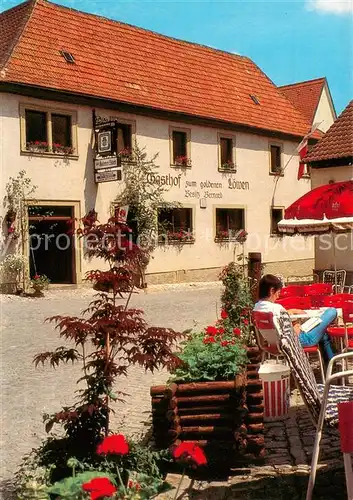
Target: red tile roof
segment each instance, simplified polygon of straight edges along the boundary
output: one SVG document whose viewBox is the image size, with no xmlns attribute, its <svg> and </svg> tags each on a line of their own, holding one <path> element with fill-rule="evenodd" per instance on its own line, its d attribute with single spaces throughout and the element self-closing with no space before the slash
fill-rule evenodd
<svg viewBox="0 0 353 500">
<path fill-rule="evenodd" d="M 321 140 L 313 147 L 305 159 L 308 163 L 344 158 L 352 159 L 353 157 L 353 99 L 332 125 Z"/>
<path fill-rule="evenodd" d="M 262 130 L 302 136 L 308 132 L 311 124 L 288 100 L 269 79 L 249 58 L 178 40 L 136 27 L 78 11 L 41 0 L 30 0 L 31 14 L 7 62 L 1 71 L 0 82 L 21 84 L 96 97 L 151 108 L 253 127 Z M 0 30 L 8 31 L 19 15 L 19 11 L 27 12 L 26 3 L 0 15 Z M 60 52 L 63 48 L 75 56 L 75 64 L 67 63 Z M 255 95 L 261 104 L 256 104 L 249 95 Z M 5 48 L 11 44 L 4 42 Z"/>
<path fill-rule="evenodd" d="M 319 78 L 313 80 L 291 84 L 289 85 L 279 87 L 280 90 L 306 118 L 311 124 L 313 121 L 319 102 L 323 88 L 326 82 L 326 78 Z"/>
<path fill-rule="evenodd" d="M 25 2 L 1 14 L 0 15 L 1 20 L 0 39 L 0 67 L 4 65 L 11 54 L 12 50 L 20 35 L 28 18 L 28 16 L 31 10 L 31 6 L 29 2 Z"/>
</svg>

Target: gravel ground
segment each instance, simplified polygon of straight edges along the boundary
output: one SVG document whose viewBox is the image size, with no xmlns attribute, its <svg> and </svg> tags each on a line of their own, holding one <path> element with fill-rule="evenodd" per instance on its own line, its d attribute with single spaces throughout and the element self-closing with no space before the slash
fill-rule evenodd
<svg viewBox="0 0 353 500">
<path fill-rule="evenodd" d="M 78 315 L 86 307 L 93 295 L 92 290 L 86 288 L 70 289 L 50 289 L 43 298 L 33 299 L 5 295 L 1 296 L 1 346 L 1 435 L 0 468 L 2 479 L 10 479 L 22 456 L 40 444 L 45 434 L 42 422 L 42 413 L 51 413 L 72 402 L 74 392 L 77 388 L 76 381 L 80 374 L 78 366 L 61 366 L 55 370 L 49 367 L 35 369 L 32 360 L 35 354 L 56 348 L 61 342 L 52 325 L 44 323 L 44 319 L 53 315 Z M 145 309 L 147 321 L 151 324 L 168 327 L 181 331 L 196 324 L 203 326 L 215 320 L 220 304 L 220 283 L 202 283 L 152 287 L 146 292 L 133 296 L 130 306 Z M 147 374 L 138 367 L 132 367 L 127 378 L 121 380 L 116 388 L 129 394 L 126 403 L 117 407 L 114 425 L 131 435 L 142 434 L 148 425 L 150 405 L 149 390 L 151 385 L 164 383 L 168 377 L 166 372 Z"/>
</svg>

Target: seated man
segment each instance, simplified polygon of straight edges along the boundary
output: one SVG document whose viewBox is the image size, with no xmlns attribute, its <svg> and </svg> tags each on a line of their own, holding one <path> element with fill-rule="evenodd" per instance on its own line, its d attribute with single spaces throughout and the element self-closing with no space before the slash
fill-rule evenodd
<svg viewBox="0 0 353 500">
<path fill-rule="evenodd" d="M 328 308 L 320 315 L 321 323 L 305 333 L 301 329 L 299 324 L 294 325 L 294 330 L 299 336 L 299 341 L 303 347 L 309 347 L 322 343 L 325 356 L 329 361 L 334 356 L 329 337 L 326 331 L 327 327 L 337 318 L 337 312 L 335 308 Z M 255 311 L 266 312 L 272 312 L 275 316 L 279 316 L 281 311 L 285 311 L 284 307 L 280 304 L 276 304 L 276 300 L 278 300 L 282 286 L 280 279 L 273 275 L 270 274 L 263 276 L 259 283 L 259 299 L 254 308 Z M 299 310 L 286 311 L 289 313 L 296 313 L 300 312 Z"/>
</svg>

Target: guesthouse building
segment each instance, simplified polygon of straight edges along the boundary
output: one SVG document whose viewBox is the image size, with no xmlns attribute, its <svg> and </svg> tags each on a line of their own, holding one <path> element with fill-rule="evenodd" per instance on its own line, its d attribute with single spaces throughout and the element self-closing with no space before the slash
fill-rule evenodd
<svg viewBox="0 0 353 500">
<path fill-rule="evenodd" d="M 6 183 L 23 170 L 36 188 L 32 201 L 27 199 L 28 237 L 22 244 L 29 272 L 45 273 L 53 283 L 80 283 L 92 263 L 86 257 L 80 241 L 73 235 L 68 246 L 61 244 L 60 238 L 72 218 L 79 219 L 93 209 L 104 222 L 115 210 L 114 200 L 124 187 L 124 163 L 133 160 L 129 152 L 135 143 L 151 157 L 157 154 L 156 163 L 160 167 L 145 180 L 147 184 L 165 186 L 165 200 L 177 202 L 178 206 L 167 213 L 161 209 L 156 216 L 169 225 L 171 235 L 189 234 L 188 239 L 177 236 L 157 245 L 147 270 L 148 283 L 209 280 L 216 279 L 222 267 L 241 253 L 260 252 L 267 271 L 279 273 L 285 276 L 310 274 L 314 266 L 314 251 L 312 242 L 301 237 L 287 238 L 278 234 L 277 223 L 282 219 L 284 208 L 312 188 L 309 173 L 298 181 L 298 145 L 312 127 L 312 119 L 290 97 L 283 88 L 279 88 L 247 57 L 172 38 L 130 25 L 67 8 L 44 0 L 30 0 L 0 14 L 0 66 L 2 198 L 6 196 Z M 335 120 L 334 109 L 328 102 L 328 86 L 325 80 L 315 106 L 315 114 L 324 118 L 325 129 Z M 2 245 L 5 252 L 11 249 L 11 235 L 4 224 Z M 46 236 L 32 249 L 29 243 L 32 232 Z M 236 242 L 236 235 L 245 230 L 247 234 L 245 244 Z M 310 140 L 313 144 L 322 134 L 315 132 Z M 1 207 L 3 221 L 8 213 Z"/>
</svg>

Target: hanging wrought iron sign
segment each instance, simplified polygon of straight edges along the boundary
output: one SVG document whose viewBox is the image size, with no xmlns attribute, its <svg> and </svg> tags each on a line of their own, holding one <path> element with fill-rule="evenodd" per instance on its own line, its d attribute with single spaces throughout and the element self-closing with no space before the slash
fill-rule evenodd
<svg viewBox="0 0 353 500">
<path fill-rule="evenodd" d="M 103 170 L 95 172 L 95 182 L 97 183 L 114 181 L 118 181 L 122 179 L 122 176 L 121 169 L 112 169 L 108 170 Z"/>
<path fill-rule="evenodd" d="M 101 117 L 96 116 L 95 111 L 93 111 L 93 125 L 95 136 L 95 150 L 94 167 L 95 181 L 96 183 L 113 181 L 118 181 L 122 179 L 121 163 L 120 158 L 117 153 L 117 122 Z"/>
</svg>

